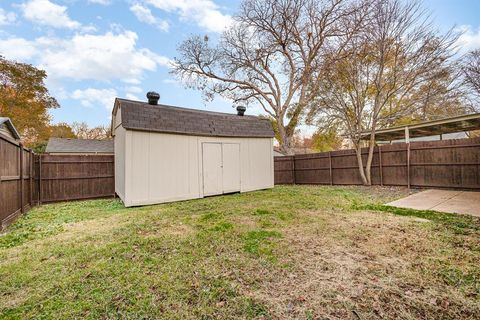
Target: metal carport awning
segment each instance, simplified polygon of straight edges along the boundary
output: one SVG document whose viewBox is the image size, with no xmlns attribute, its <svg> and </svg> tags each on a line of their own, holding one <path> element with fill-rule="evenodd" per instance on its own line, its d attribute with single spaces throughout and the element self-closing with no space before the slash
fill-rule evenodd
<svg viewBox="0 0 480 320">
<path fill-rule="evenodd" d="M 443 119 L 424 122 L 415 124 L 398 126 L 384 129 L 377 130 L 375 134 L 375 141 L 390 141 L 404 139 L 408 143 L 410 138 L 440 135 L 451 133 L 480 130 L 480 113 L 465 115 Z M 370 139 L 371 132 L 362 132 L 362 140 L 366 140 Z"/>
</svg>

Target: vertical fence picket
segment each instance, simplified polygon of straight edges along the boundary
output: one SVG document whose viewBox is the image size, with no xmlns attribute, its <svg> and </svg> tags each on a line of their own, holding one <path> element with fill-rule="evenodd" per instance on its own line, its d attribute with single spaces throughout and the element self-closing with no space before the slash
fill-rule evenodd
<svg viewBox="0 0 480 320">
<path fill-rule="evenodd" d="M 24 176 L 23 159 L 24 161 L 23 146 L 21 142 L 19 145 L 19 178 L 20 186 L 19 190 L 20 194 L 19 193 L 20 203 L 20 210 L 23 215 L 24 211 Z"/>
<path fill-rule="evenodd" d="M 410 190 L 411 185 L 410 180 L 410 165 L 411 167 L 410 160 L 410 143 L 407 143 L 406 151 L 407 153 L 407 185 Z"/>
<path fill-rule="evenodd" d="M 333 176 L 332 159 L 331 152 L 328 153 L 329 157 L 329 169 L 330 181 L 330 185 L 333 185 Z"/>
<path fill-rule="evenodd" d="M 379 144 L 378 148 L 379 160 L 379 171 L 380 181 L 380 185 L 383 186 L 383 175 L 382 158 L 382 154 L 381 147 Z"/>
<path fill-rule="evenodd" d="M 379 168 L 379 179 L 376 178 L 376 170 L 372 172 L 375 183 L 381 185 L 391 185 L 411 187 L 432 187 L 480 190 L 478 180 L 480 176 L 480 138 L 468 138 L 470 139 L 416 142 L 387 145 L 378 148 L 378 164 L 372 165 Z M 359 184 L 358 177 L 358 169 L 354 150 L 340 150 L 329 153 L 323 153 L 293 156 L 276 157 L 275 166 L 276 184 L 286 183 L 287 175 L 297 184 L 312 183 L 329 184 L 327 170 L 332 170 L 330 177 L 330 184 L 337 185 L 354 185 Z M 329 164 L 319 165 L 319 159 L 326 159 L 331 157 L 335 168 L 335 179 L 332 179 L 333 171 Z M 320 170 L 325 170 L 325 178 L 317 181 L 311 177 L 317 177 Z M 291 171 L 285 172 L 283 164 L 291 160 Z M 363 153 L 368 152 L 364 148 Z"/>
<path fill-rule="evenodd" d="M 32 150 L 30 148 L 29 155 L 29 206 L 33 208 L 33 170 L 34 154 Z"/>
<path fill-rule="evenodd" d="M 41 204 L 42 202 L 42 155 L 38 155 L 39 163 L 38 171 L 39 175 L 38 180 L 38 204 Z"/>
<path fill-rule="evenodd" d="M 295 155 L 293 155 L 292 158 L 292 170 L 293 180 L 293 184 L 296 184 L 296 174 L 295 159 Z"/>
</svg>

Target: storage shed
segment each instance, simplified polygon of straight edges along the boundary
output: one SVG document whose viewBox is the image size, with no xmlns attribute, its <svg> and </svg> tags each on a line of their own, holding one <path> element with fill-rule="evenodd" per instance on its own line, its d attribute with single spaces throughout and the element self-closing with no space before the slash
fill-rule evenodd
<svg viewBox="0 0 480 320">
<path fill-rule="evenodd" d="M 127 207 L 198 198 L 206 196 L 237 192 L 244 192 L 274 187 L 273 149 L 273 141 L 274 133 L 269 120 L 253 116 L 243 115 L 245 107 L 237 107 L 238 114 L 230 114 L 197 110 L 158 104 L 159 95 L 151 92 L 147 95 L 149 103 L 116 98 L 112 115 L 112 132 L 114 136 L 115 164 L 115 191 Z"/>
</svg>

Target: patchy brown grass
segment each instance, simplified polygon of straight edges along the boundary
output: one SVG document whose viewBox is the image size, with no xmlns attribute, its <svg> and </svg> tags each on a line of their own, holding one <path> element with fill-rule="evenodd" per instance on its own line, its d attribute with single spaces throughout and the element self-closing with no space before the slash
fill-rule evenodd
<svg viewBox="0 0 480 320">
<path fill-rule="evenodd" d="M 277 318 L 302 318 L 309 315 L 314 318 L 361 318 L 400 318 L 404 319 L 451 318 L 477 318 L 480 314 L 480 305 L 477 292 L 461 290 L 457 287 L 449 285 L 434 272 L 443 263 L 463 265 L 462 256 L 455 260 L 443 253 L 448 244 L 423 220 L 391 216 L 369 212 L 357 212 L 347 216 L 332 213 L 325 215 L 321 212 L 311 212 L 310 216 L 315 216 L 308 225 L 300 224 L 285 231 L 284 245 L 289 249 L 283 260 L 290 267 L 280 270 L 260 285 L 258 290 L 252 293 L 254 297 L 268 302 L 270 308 Z M 462 239 L 478 245 L 479 241 L 478 237 L 469 236 Z"/>
<path fill-rule="evenodd" d="M 402 188 L 283 186 L 270 190 L 125 210 L 118 201 L 104 200 L 52 205 L 35 209 L 0 238 L 0 308 L 3 318 L 77 318 L 262 319 L 480 319 L 480 219 L 416 211 L 383 212 L 381 204 L 406 195 L 410 192 Z"/>
</svg>

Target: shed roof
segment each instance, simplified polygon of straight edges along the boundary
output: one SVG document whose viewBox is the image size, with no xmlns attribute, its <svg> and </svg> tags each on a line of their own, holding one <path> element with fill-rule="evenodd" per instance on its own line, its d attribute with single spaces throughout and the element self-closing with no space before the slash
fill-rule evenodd
<svg viewBox="0 0 480 320">
<path fill-rule="evenodd" d="M 480 129 L 480 113 L 476 113 L 474 114 L 463 115 L 444 119 L 435 120 L 413 124 L 399 126 L 378 130 L 375 133 L 375 139 L 378 141 L 391 141 L 405 138 L 405 128 L 408 128 L 410 138 L 439 135 L 443 134 L 459 132 L 471 131 Z M 362 132 L 362 140 L 368 140 L 370 137 L 370 132 Z"/>
<path fill-rule="evenodd" d="M 151 105 L 144 102 L 121 99 L 117 98 L 114 113 L 120 105 L 122 125 L 125 129 L 155 132 L 180 134 L 206 136 L 231 137 L 266 137 L 270 138 L 274 137 L 273 129 L 269 120 L 254 116 L 240 116 L 233 114 L 214 112 L 164 105 Z"/>
<path fill-rule="evenodd" d="M 9 129 L 12 134 L 13 137 L 18 140 L 21 138 L 19 133 L 18 132 L 9 117 L 0 117 L 0 125 L 4 125 Z"/>
<path fill-rule="evenodd" d="M 49 153 L 114 153 L 114 145 L 113 140 L 97 140 L 81 139 L 59 138 L 50 138 L 47 145 L 46 152 Z"/>
</svg>

